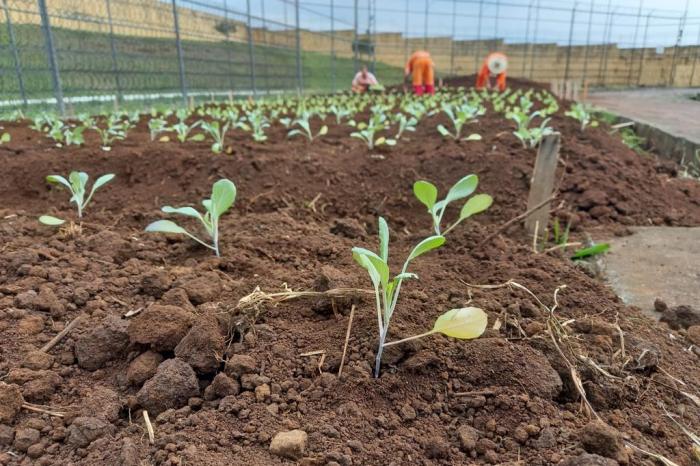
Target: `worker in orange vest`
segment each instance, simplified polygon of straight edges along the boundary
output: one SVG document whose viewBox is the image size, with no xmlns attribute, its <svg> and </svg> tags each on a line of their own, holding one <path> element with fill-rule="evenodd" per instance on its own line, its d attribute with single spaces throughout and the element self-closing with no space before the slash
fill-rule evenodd
<svg viewBox="0 0 700 466">
<path fill-rule="evenodd" d="M 405 78 L 412 74 L 412 80 L 413 90 L 416 95 L 430 94 L 434 94 L 435 90 L 434 81 L 434 64 L 428 51 L 415 51 L 410 57 L 405 68 Z"/>
<path fill-rule="evenodd" d="M 496 86 L 500 91 L 504 91 L 506 87 L 506 71 L 508 62 L 505 54 L 497 52 L 488 55 L 484 61 L 477 77 L 476 86 L 477 89 L 488 88 L 492 88 L 491 81 L 492 76 L 496 78 Z"/>
</svg>

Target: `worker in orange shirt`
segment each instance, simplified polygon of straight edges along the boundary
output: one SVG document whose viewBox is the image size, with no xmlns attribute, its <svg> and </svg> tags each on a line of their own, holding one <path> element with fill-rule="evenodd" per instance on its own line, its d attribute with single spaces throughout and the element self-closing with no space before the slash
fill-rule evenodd
<svg viewBox="0 0 700 466">
<path fill-rule="evenodd" d="M 434 78 L 434 64 L 428 51 L 415 51 L 410 57 L 405 68 L 405 78 L 412 74 L 412 80 L 413 90 L 416 95 L 422 95 L 426 93 L 431 95 L 435 93 Z"/>
<path fill-rule="evenodd" d="M 488 88 L 492 88 L 491 80 L 492 76 L 496 78 L 496 86 L 500 91 L 504 91 L 506 87 L 506 72 L 508 61 L 504 53 L 495 52 L 488 55 L 484 61 L 477 77 L 476 86 L 477 89 Z"/>
</svg>

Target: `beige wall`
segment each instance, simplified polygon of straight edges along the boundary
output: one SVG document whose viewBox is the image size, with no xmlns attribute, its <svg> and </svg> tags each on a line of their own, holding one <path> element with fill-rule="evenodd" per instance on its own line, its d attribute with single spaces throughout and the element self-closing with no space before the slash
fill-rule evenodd
<svg viewBox="0 0 700 466">
<path fill-rule="evenodd" d="M 374 37 L 377 60 L 392 65 L 403 67 L 407 52 L 425 48 L 432 54 L 439 73 L 473 74 L 487 52 L 498 50 L 509 55 L 509 74 L 545 81 L 565 78 L 568 47 L 554 44 L 505 44 L 500 41 L 453 41 L 448 37 L 433 37 L 428 39 L 426 47 L 423 38 L 405 38 L 399 33 L 381 33 Z M 658 55 L 655 49 L 618 49 L 615 44 L 605 46 L 573 47 L 570 55 L 568 77 L 574 79 L 586 79 L 590 85 L 623 86 L 630 85 L 663 86 L 700 86 L 700 63 L 696 63 L 700 46 L 682 47 L 677 50 L 674 61 L 674 48 L 668 48 Z M 111 0 L 111 13 L 115 34 L 148 37 L 173 37 L 173 16 L 170 4 L 154 0 Z M 106 3 L 102 1 L 68 0 L 50 0 L 49 5 L 52 26 L 104 32 L 108 31 Z M 222 17 L 180 7 L 178 16 L 182 37 L 190 40 L 220 41 L 225 37 L 215 29 Z M 295 47 L 296 31 L 272 31 L 254 28 L 252 34 L 255 43 L 289 47 Z M 330 33 L 303 30 L 299 32 L 302 50 L 331 53 Z M 19 0 L 17 9 L 12 11 L 12 20 L 16 23 L 41 23 L 35 1 Z M 341 57 L 353 57 L 351 43 L 355 33 L 350 30 L 335 31 L 335 53 Z M 230 40 L 242 42 L 247 40 L 246 24 L 235 20 L 236 31 L 229 35 Z"/>
</svg>

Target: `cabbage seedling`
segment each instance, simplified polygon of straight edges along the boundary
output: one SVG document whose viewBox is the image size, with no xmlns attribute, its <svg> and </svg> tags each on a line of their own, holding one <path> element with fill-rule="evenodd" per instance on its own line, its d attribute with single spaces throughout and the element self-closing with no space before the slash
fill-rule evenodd
<svg viewBox="0 0 700 466">
<path fill-rule="evenodd" d="M 443 216 L 447 207 L 450 203 L 470 196 L 476 189 L 478 185 L 478 175 L 470 174 L 461 179 L 451 187 L 445 199 L 437 201 L 438 191 L 436 187 L 431 183 L 427 181 L 421 180 L 415 182 L 413 188 L 414 194 L 418 200 L 426 206 L 433 220 L 433 227 L 436 235 L 445 235 L 464 220 L 489 208 L 493 201 L 492 197 L 487 194 L 478 194 L 472 197 L 462 206 L 458 219 L 441 234 L 441 224 Z"/>
<path fill-rule="evenodd" d="M 381 136 L 375 139 L 376 133 L 379 131 L 387 129 L 388 125 L 385 114 L 380 113 L 373 113 L 367 123 L 362 122 L 358 123 L 354 121 L 349 122 L 350 126 L 357 127 L 358 131 L 351 133 L 351 136 L 362 140 L 367 146 L 369 150 L 373 150 L 376 146 L 383 145 L 387 145 L 392 146 L 396 144 L 396 140 Z"/>
<path fill-rule="evenodd" d="M 326 135 L 328 132 L 328 127 L 325 125 L 322 126 L 319 131 L 315 136 L 310 128 L 309 115 L 308 113 L 304 113 L 296 119 L 292 121 L 291 126 L 297 125 L 301 129 L 293 129 L 289 131 L 287 137 L 289 138 L 293 137 L 297 135 L 302 135 L 306 137 L 309 142 L 311 142 L 315 139 L 322 136 Z"/>
<path fill-rule="evenodd" d="M 222 152 L 224 148 L 225 135 L 229 128 L 229 124 L 227 121 L 222 127 L 219 121 L 214 121 L 210 122 L 203 122 L 201 125 L 202 129 L 206 132 L 213 138 L 214 142 L 211 147 L 212 153 L 218 154 Z"/>
<path fill-rule="evenodd" d="M 442 104 L 442 111 L 450 118 L 455 132 L 451 132 L 442 125 L 438 125 L 437 130 L 444 137 L 449 137 L 455 140 L 481 140 L 480 134 L 472 134 L 465 138 L 461 138 L 461 133 L 463 126 L 467 123 L 475 121 L 477 117 L 482 115 L 486 112 L 483 107 L 472 105 L 468 103 L 464 103 L 461 105 L 456 105 Z"/>
<path fill-rule="evenodd" d="M 251 112 L 247 113 L 247 118 L 249 125 L 254 141 L 259 142 L 263 142 L 267 140 L 267 136 L 264 130 L 270 126 L 269 120 L 267 118 L 261 110 Z"/>
<path fill-rule="evenodd" d="M 574 103 L 569 111 L 565 112 L 565 115 L 575 119 L 580 122 L 581 125 L 580 128 L 582 132 L 584 131 L 589 124 L 592 128 L 593 127 L 597 126 L 597 121 L 591 122 L 592 118 L 591 112 L 587 108 L 584 104 L 580 103 Z"/>
<path fill-rule="evenodd" d="M 92 121 L 89 128 L 98 132 L 101 142 L 101 148 L 105 151 L 109 151 L 114 141 L 118 140 L 122 140 L 126 138 L 126 133 L 130 125 L 128 122 L 124 122 L 116 115 L 111 115 L 106 119 L 106 128 L 101 128 L 97 122 Z"/>
<path fill-rule="evenodd" d="M 175 207 L 165 206 L 161 210 L 166 213 L 172 213 L 195 218 L 199 220 L 210 239 L 212 244 L 207 243 L 170 220 L 162 220 L 156 221 L 147 226 L 145 231 L 152 232 L 183 234 L 215 252 L 218 258 L 220 256 L 219 241 L 219 219 L 232 206 L 235 201 L 237 191 L 233 182 L 227 179 L 222 179 L 213 184 L 211 198 L 201 201 L 206 213 L 201 213 L 192 207 Z"/>
<path fill-rule="evenodd" d="M 415 132 L 417 123 L 418 123 L 417 119 L 413 116 L 409 117 L 402 113 L 399 113 L 394 116 L 394 119 L 398 125 L 398 129 L 395 137 L 396 141 L 400 139 L 404 132 Z"/>
<path fill-rule="evenodd" d="M 99 177 L 94 183 L 87 198 L 85 198 L 87 184 L 89 177 L 87 173 L 74 171 L 69 174 L 68 180 L 62 176 L 58 175 L 53 175 L 47 176 L 46 181 L 51 184 L 66 187 L 72 195 L 70 201 L 76 204 L 79 221 L 82 220 L 82 215 L 84 210 L 91 200 L 96 190 L 112 180 L 116 176 L 113 174 L 106 174 Z M 64 220 L 48 215 L 44 215 L 39 218 L 40 222 L 47 225 L 56 226 L 65 223 Z"/>
<path fill-rule="evenodd" d="M 0 135 L 0 144 L 2 144 L 7 143 L 11 141 L 11 137 L 10 133 L 6 132 Z"/>
<path fill-rule="evenodd" d="M 402 340 L 387 343 L 386 340 L 391 319 L 395 310 L 403 281 L 407 279 L 418 279 L 415 274 L 408 272 L 408 267 L 411 261 L 424 254 L 443 245 L 445 241 L 444 237 L 439 235 L 426 238 L 413 248 L 403 265 L 401 272 L 390 279 L 389 260 L 389 231 L 387 223 L 383 218 L 379 216 L 379 254 L 364 248 L 356 247 L 352 249 L 353 257 L 356 262 L 368 272 L 374 288 L 379 340 L 375 362 L 374 377 L 379 376 L 383 351 L 386 346 L 440 332 L 458 338 L 476 338 L 485 330 L 486 322 L 486 317 L 482 310 L 452 310 L 438 318 L 432 331 Z"/>
<path fill-rule="evenodd" d="M 179 142 L 183 143 L 187 141 L 192 141 L 199 142 L 205 140 L 205 134 L 200 133 L 190 136 L 190 133 L 199 126 L 201 125 L 202 121 L 196 121 L 191 125 L 187 125 L 184 120 L 184 117 L 175 124 L 170 129 L 176 133 L 176 137 Z"/>
<path fill-rule="evenodd" d="M 156 137 L 163 132 L 167 131 L 167 122 L 162 118 L 151 118 L 148 123 L 149 132 L 151 141 L 155 141 Z"/>
</svg>

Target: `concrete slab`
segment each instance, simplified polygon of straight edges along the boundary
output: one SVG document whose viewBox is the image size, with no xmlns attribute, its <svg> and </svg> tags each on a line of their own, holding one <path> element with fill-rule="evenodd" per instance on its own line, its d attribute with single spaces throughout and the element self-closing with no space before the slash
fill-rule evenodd
<svg viewBox="0 0 700 466">
<path fill-rule="evenodd" d="M 612 239 L 610 252 L 605 257 L 607 278 L 612 287 L 625 302 L 638 307 L 651 316 L 658 318 L 658 314 L 653 311 L 653 302 L 658 296 L 670 306 L 687 305 L 700 309 L 700 227 L 688 228 L 654 227 L 636 227 L 632 236 Z"/>
</svg>

